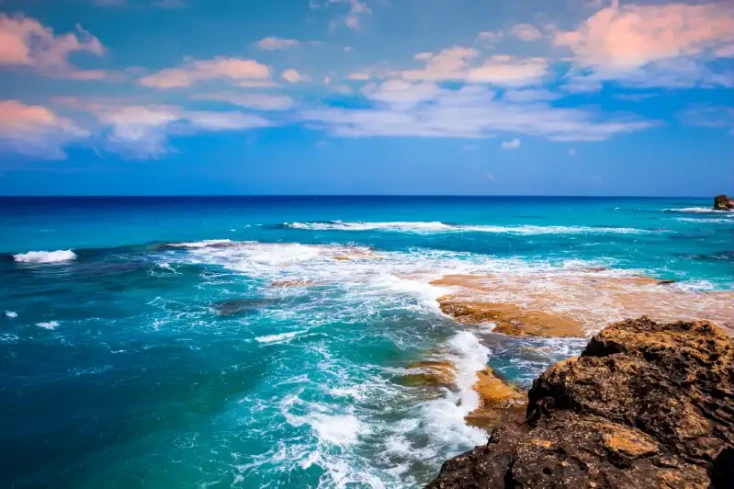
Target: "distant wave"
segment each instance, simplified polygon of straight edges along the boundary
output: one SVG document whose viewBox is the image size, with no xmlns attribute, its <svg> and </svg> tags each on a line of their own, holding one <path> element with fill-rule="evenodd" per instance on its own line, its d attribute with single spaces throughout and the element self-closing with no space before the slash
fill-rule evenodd
<svg viewBox="0 0 734 489">
<path fill-rule="evenodd" d="M 355 222 L 328 221 L 324 222 L 296 222 L 282 224 L 284 228 L 315 231 L 390 231 L 424 233 L 467 232 L 478 232 L 502 234 L 532 235 L 549 234 L 638 234 L 650 232 L 648 230 L 642 229 L 618 227 L 560 226 L 519 225 L 515 226 L 473 225 L 460 225 L 448 224 L 436 221 L 426 222 Z"/>
<path fill-rule="evenodd" d="M 48 322 L 42 322 L 36 323 L 36 326 L 49 330 L 53 330 L 60 325 L 57 321 L 50 321 Z"/>
<path fill-rule="evenodd" d="M 728 218 L 675 218 L 676 221 L 684 222 L 703 223 L 734 223 L 734 219 Z"/>
<path fill-rule="evenodd" d="M 206 240 L 195 242 L 174 243 L 170 243 L 165 246 L 179 248 L 187 248 L 194 249 L 212 247 L 225 246 L 229 245 L 233 243 L 230 239 L 214 239 L 210 240 Z"/>
<path fill-rule="evenodd" d="M 23 254 L 17 254 L 13 255 L 14 261 L 21 263 L 54 263 L 74 260 L 78 257 L 72 250 L 58 250 L 56 251 L 33 251 Z"/>
<path fill-rule="evenodd" d="M 684 208 L 663 209 L 663 212 L 681 213 L 704 214 L 715 214 L 730 217 L 734 217 L 734 212 L 730 211 L 716 210 L 712 208 L 706 207 L 690 207 Z"/>
</svg>

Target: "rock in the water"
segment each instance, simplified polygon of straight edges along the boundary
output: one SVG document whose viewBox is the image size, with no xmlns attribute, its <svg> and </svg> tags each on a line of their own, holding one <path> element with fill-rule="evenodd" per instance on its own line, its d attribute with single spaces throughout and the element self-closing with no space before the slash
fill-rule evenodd
<svg viewBox="0 0 734 489">
<path fill-rule="evenodd" d="M 622 322 L 608 327 L 592 339 L 581 356 L 555 364 L 536 380 L 529 394 L 527 418 L 508 422 L 494 433 L 486 446 L 478 447 L 445 463 L 438 478 L 429 485 L 429 489 L 480 488 L 486 489 L 501 488 L 731 488 L 734 453 L 734 345 L 731 337 L 710 322 L 702 321 L 662 324 L 644 318 Z"/>
<path fill-rule="evenodd" d="M 734 200 L 730 199 L 727 195 L 723 194 L 715 197 L 714 202 L 713 208 L 716 210 L 730 210 L 734 209 Z"/>
</svg>

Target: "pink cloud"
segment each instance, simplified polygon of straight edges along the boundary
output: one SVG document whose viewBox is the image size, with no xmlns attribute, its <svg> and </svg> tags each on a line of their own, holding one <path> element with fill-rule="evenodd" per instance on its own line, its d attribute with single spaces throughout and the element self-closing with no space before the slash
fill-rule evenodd
<svg viewBox="0 0 734 489">
<path fill-rule="evenodd" d="M 641 67 L 649 63 L 683 56 L 704 55 L 731 44 L 734 37 L 734 16 L 729 2 L 708 3 L 696 5 L 677 3 L 658 5 L 645 5 L 625 4 L 620 6 L 618 1 L 611 6 L 598 11 L 572 31 L 556 32 L 554 40 L 555 45 L 570 48 L 577 64 L 609 72 L 630 70 Z"/>
<path fill-rule="evenodd" d="M 517 24 L 511 28 L 512 35 L 524 41 L 529 42 L 536 41 L 542 39 L 543 35 L 537 28 L 530 24 Z"/>
<path fill-rule="evenodd" d="M 300 44 L 300 42 L 294 39 L 287 39 L 275 37 L 268 37 L 262 39 L 256 43 L 255 43 L 258 48 L 262 50 L 269 51 L 287 50 L 289 49 L 298 47 Z"/>
<path fill-rule="evenodd" d="M 198 82 L 216 79 L 228 79 L 239 82 L 256 81 L 270 81 L 272 76 L 271 68 L 254 60 L 237 58 L 217 57 L 209 60 L 190 60 L 181 67 L 165 69 L 142 78 L 138 81 L 140 85 L 165 89 L 188 87 Z"/>
<path fill-rule="evenodd" d="M 45 76 L 56 78 L 67 78 L 79 80 L 93 80 L 112 79 L 120 76 L 101 70 L 83 70 L 72 65 L 68 59 L 71 54 L 77 52 L 85 52 L 98 56 L 105 55 L 105 49 L 97 38 L 78 25 L 74 32 L 56 36 L 51 28 L 46 27 L 36 20 L 22 16 L 11 17 L 0 13 L 0 65 L 30 68 Z"/>
<path fill-rule="evenodd" d="M 89 133 L 68 119 L 58 115 L 48 108 L 40 105 L 28 105 L 16 100 L 0 100 L 0 150 L 8 152 L 18 153 L 40 159 L 65 159 L 63 147 L 70 142 L 86 138 Z"/>
</svg>

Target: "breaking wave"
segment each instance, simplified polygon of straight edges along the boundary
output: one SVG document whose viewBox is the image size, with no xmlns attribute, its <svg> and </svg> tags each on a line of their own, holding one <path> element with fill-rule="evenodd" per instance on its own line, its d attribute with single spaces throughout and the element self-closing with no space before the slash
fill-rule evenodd
<svg viewBox="0 0 734 489">
<path fill-rule="evenodd" d="M 33 251 L 22 254 L 17 254 L 13 255 L 14 261 L 21 263 L 54 263 L 74 260 L 78 257 L 72 250 L 58 250 L 56 251 Z"/>
<path fill-rule="evenodd" d="M 410 222 L 406 221 L 386 222 L 354 222 L 328 221 L 326 222 L 296 222 L 282 224 L 284 228 L 314 231 L 387 231 L 421 233 L 474 232 L 501 234 L 530 235 L 555 234 L 638 234 L 651 232 L 650 230 L 633 228 L 619 227 L 565 226 L 547 226 L 529 225 L 507 226 L 483 225 L 470 225 L 448 224 L 437 221 L 425 222 Z"/>
</svg>

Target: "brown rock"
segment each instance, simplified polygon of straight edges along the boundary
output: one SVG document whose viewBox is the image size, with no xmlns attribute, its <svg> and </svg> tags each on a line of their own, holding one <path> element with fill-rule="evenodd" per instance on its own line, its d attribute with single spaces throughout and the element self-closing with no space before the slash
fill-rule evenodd
<svg viewBox="0 0 734 489">
<path fill-rule="evenodd" d="M 412 386 L 424 385 L 443 386 L 449 386 L 455 383 L 456 367 L 452 362 L 446 361 L 423 361 L 411 363 L 408 368 L 417 372 L 404 375 L 400 379 L 400 384 Z"/>
<path fill-rule="evenodd" d="M 474 384 L 473 389 L 479 394 L 481 401 L 481 406 L 466 417 L 468 423 L 481 428 L 487 429 L 496 425 L 510 416 L 517 416 L 527 409 L 527 394 L 515 386 L 507 383 L 496 375 L 491 368 L 488 367 L 481 371 L 477 372 L 478 381 Z"/>
<path fill-rule="evenodd" d="M 563 337 L 583 337 L 583 331 L 581 324 L 573 320 L 549 312 L 528 310 L 514 304 L 478 302 L 475 298 L 450 295 L 438 299 L 440 309 L 445 313 L 464 323 L 477 324 L 488 322 L 496 323 L 494 331 L 500 333 L 515 336 Z"/>
<path fill-rule="evenodd" d="M 607 328 L 593 338 L 581 356 L 554 365 L 535 381 L 530 393 L 526 420 L 509 421 L 493 434 L 486 446 L 476 448 L 445 463 L 438 478 L 429 485 L 430 489 L 479 488 L 682 488 L 734 488 L 734 357 L 734 345 L 731 337 L 710 322 L 702 321 L 662 324 L 643 318 L 618 323 Z"/>
<path fill-rule="evenodd" d="M 730 199 L 727 195 L 723 194 L 715 197 L 713 207 L 716 210 L 730 210 L 734 209 L 734 200 Z"/>
</svg>

